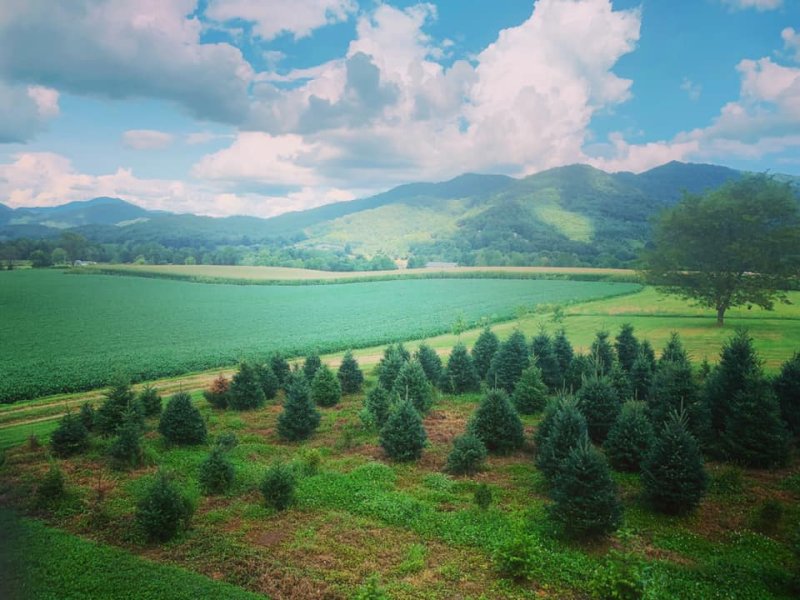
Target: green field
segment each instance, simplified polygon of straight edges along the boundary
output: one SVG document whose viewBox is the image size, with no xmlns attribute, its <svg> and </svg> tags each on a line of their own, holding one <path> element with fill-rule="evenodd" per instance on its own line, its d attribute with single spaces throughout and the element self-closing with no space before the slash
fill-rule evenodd
<svg viewBox="0 0 800 600">
<path fill-rule="evenodd" d="M 475 325 L 480 319 L 498 320 L 512 318 L 521 308 L 529 310 L 541 303 L 568 303 L 633 292 L 640 286 L 624 283 L 503 279 L 425 279 L 369 282 L 318 286 L 262 286 L 210 285 L 168 280 L 106 276 L 75 276 L 53 271 L 30 270 L 0 273 L 0 308 L 4 317 L 0 323 L 0 402 L 8 402 L 55 393 L 97 388 L 120 374 L 138 381 L 232 364 L 246 357 L 265 357 L 276 349 L 293 356 L 314 349 L 324 352 L 375 345 L 395 340 L 424 338 L 448 331 L 457 317 Z"/>
</svg>

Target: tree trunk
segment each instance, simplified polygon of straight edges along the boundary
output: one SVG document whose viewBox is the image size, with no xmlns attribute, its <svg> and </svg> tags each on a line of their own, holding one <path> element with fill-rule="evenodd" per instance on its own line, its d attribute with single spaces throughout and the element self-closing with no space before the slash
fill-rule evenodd
<svg viewBox="0 0 800 600">
<path fill-rule="evenodd" d="M 719 327 L 723 327 L 724 323 L 724 316 L 726 309 L 726 307 L 722 306 L 718 306 L 717 309 L 717 326 Z"/>
</svg>

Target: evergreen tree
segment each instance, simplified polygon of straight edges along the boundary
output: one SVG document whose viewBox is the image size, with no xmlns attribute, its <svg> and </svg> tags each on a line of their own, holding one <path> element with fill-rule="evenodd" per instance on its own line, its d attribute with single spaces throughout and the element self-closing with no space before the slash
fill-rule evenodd
<svg viewBox="0 0 800 600">
<path fill-rule="evenodd" d="M 435 350 L 425 343 L 421 343 L 414 357 L 421 365 L 429 382 L 433 385 L 438 385 L 442 378 L 442 362 Z"/>
<path fill-rule="evenodd" d="M 137 505 L 135 519 L 138 524 L 145 532 L 151 541 L 165 542 L 173 538 L 182 530 L 188 526 L 193 510 L 191 503 L 164 472 L 159 471 L 154 480 Z"/>
<path fill-rule="evenodd" d="M 595 376 L 596 372 L 594 362 L 589 356 L 582 354 L 575 354 L 571 362 L 570 367 L 565 378 L 565 387 L 575 393 L 582 387 L 584 379 Z"/>
<path fill-rule="evenodd" d="M 707 410 L 699 395 L 699 390 L 694 380 L 691 364 L 679 360 L 678 362 L 668 361 L 659 361 L 653 380 L 648 402 L 648 411 L 652 422 L 657 430 L 665 423 L 671 413 L 686 410 L 687 425 L 695 437 L 700 440 L 705 439 L 708 434 L 709 419 Z"/>
<path fill-rule="evenodd" d="M 170 398 L 160 420 L 158 430 L 172 444 L 187 445 L 200 444 L 205 442 L 207 437 L 207 428 L 202 416 L 196 407 L 192 403 L 191 398 L 186 392 L 179 392 Z"/>
<path fill-rule="evenodd" d="M 477 339 L 472 349 L 471 354 L 478 374 L 481 379 L 485 379 L 489 370 L 492 359 L 499 348 L 500 343 L 496 334 L 487 326 L 486 326 Z"/>
<path fill-rule="evenodd" d="M 563 377 L 560 369 L 559 362 L 554 350 L 553 341 L 543 328 L 539 332 L 533 339 L 531 345 L 531 350 L 533 361 L 540 370 L 542 379 L 549 390 L 555 390 L 561 385 Z"/>
<path fill-rule="evenodd" d="M 594 377 L 586 380 L 577 395 L 577 406 L 586 419 L 589 437 L 596 443 L 602 444 L 620 412 L 622 403 L 616 391 L 607 377 Z"/>
<path fill-rule="evenodd" d="M 88 438 L 89 434 L 80 417 L 71 413 L 67 413 L 61 419 L 58 426 L 53 432 L 51 436 L 50 446 L 53 453 L 60 457 L 67 457 L 83 451 L 88 447 Z"/>
<path fill-rule="evenodd" d="M 208 457 L 200 464 L 198 472 L 198 480 L 200 487 L 205 495 L 225 494 L 232 486 L 235 474 L 235 470 L 233 464 L 226 457 L 221 447 L 217 446 L 212 449 Z"/>
<path fill-rule="evenodd" d="M 317 371 L 322 365 L 321 359 L 318 354 L 315 352 L 308 355 L 305 359 L 303 367 L 303 372 L 308 382 L 312 382 Z"/>
<path fill-rule="evenodd" d="M 366 396 L 361 418 L 369 426 L 373 426 L 380 430 L 384 425 L 389 416 L 393 402 L 390 393 L 379 384 L 370 389 Z"/>
<path fill-rule="evenodd" d="M 340 366 L 337 375 L 340 382 L 343 394 L 356 394 L 360 392 L 364 381 L 364 376 L 357 361 L 354 357 L 352 351 L 348 350 L 344 355 Z"/>
<path fill-rule="evenodd" d="M 125 416 L 122 425 L 119 427 L 117 436 L 113 443 L 109 449 L 109 454 L 113 459 L 116 466 L 122 468 L 135 468 L 142 464 L 144 456 L 142 441 L 142 429 L 136 414 L 129 410 Z"/>
<path fill-rule="evenodd" d="M 631 368 L 630 375 L 631 389 L 634 399 L 642 401 L 647 401 L 649 396 L 653 378 L 653 373 L 651 364 L 646 354 L 641 348 Z"/>
<path fill-rule="evenodd" d="M 412 357 L 409 351 L 405 347 L 402 343 L 398 343 L 396 346 L 397 351 L 401 357 L 404 362 L 410 361 Z"/>
<path fill-rule="evenodd" d="M 287 360 L 283 357 L 281 353 L 277 352 L 270 357 L 269 363 L 271 368 L 279 383 L 279 388 L 284 389 L 288 383 L 291 373 L 291 369 Z"/>
<path fill-rule="evenodd" d="M 634 329 L 632 325 L 626 323 L 621 326 L 619 334 L 615 337 L 615 348 L 619 364 L 625 372 L 629 373 L 632 371 L 633 365 L 639 353 L 639 343 L 634 334 Z"/>
<path fill-rule="evenodd" d="M 410 401 L 404 400 L 392 411 L 380 433 L 380 444 L 390 458 L 397 461 L 412 461 L 420 458 L 427 439 L 427 435 L 423 426 L 421 417 Z"/>
<path fill-rule="evenodd" d="M 545 406 L 542 418 L 537 427 L 533 438 L 537 454 L 541 451 L 545 440 L 548 438 L 552 430 L 556 415 L 564 401 L 573 401 L 565 396 L 559 396 L 548 401 Z"/>
<path fill-rule="evenodd" d="M 685 413 L 672 413 L 657 435 L 652 448 L 642 464 L 642 480 L 645 497 L 657 511 L 669 514 L 682 514 L 690 512 L 698 505 L 707 488 L 708 480 L 699 447 L 694 437 L 689 433 Z"/>
<path fill-rule="evenodd" d="M 162 409 L 162 399 L 156 388 L 155 388 L 150 385 L 145 385 L 140 392 L 138 396 L 138 400 L 141 404 L 143 408 L 144 414 L 147 417 L 160 416 Z"/>
<path fill-rule="evenodd" d="M 261 407 L 265 404 L 266 398 L 256 369 L 246 362 L 240 364 L 238 372 L 234 375 L 227 394 L 228 406 L 235 410 L 250 410 Z"/>
<path fill-rule="evenodd" d="M 550 508 L 549 515 L 562 529 L 568 537 L 580 539 L 592 539 L 604 536 L 616 530 L 621 525 L 623 509 L 607 463 L 602 454 L 598 451 L 585 438 L 571 450 L 554 481 L 552 492 L 554 503 Z"/>
<path fill-rule="evenodd" d="M 395 381 L 401 369 L 406 361 L 398 345 L 392 344 L 384 349 L 384 354 L 377 367 L 378 380 L 381 386 L 388 390 L 393 389 Z"/>
<path fill-rule="evenodd" d="M 621 413 L 612 427 L 604 444 L 604 449 L 613 468 L 620 471 L 638 472 L 643 461 L 650 449 L 655 436 L 652 426 L 646 412 L 646 407 L 643 402 L 629 401 L 623 405 Z"/>
<path fill-rule="evenodd" d="M 127 382 L 119 382 L 104 394 L 106 399 L 97 411 L 95 422 L 98 430 L 105 435 L 110 435 L 114 434 L 123 422 L 126 411 L 130 408 L 136 411 L 141 417 L 142 423 L 144 419 L 144 410 L 140 403 L 136 402 L 136 398 L 134 393 Z"/>
<path fill-rule="evenodd" d="M 291 375 L 286 385 L 286 396 L 282 413 L 278 416 L 277 425 L 278 434 L 284 439 L 291 441 L 297 441 L 306 439 L 314 432 L 319 425 L 322 416 L 316 409 L 310 395 L 309 385 L 301 371 Z"/>
<path fill-rule="evenodd" d="M 768 381 L 754 372 L 740 390 L 736 391 L 730 403 L 723 439 L 724 448 L 728 457 L 734 461 L 756 468 L 767 468 L 786 465 L 789 453 L 789 436 L 785 425 L 781 418 L 779 404 Z"/>
<path fill-rule="evenodd" d="M 490 387 L 504 390 L 509 394 L 513 392 L 514 388 L 522 373 L 530 364 L 528 349 L 524 334 L 520 330 L 515 330 L 508 339 L 502 343 L 493 358 L 487 376 L 487 381 Z"/>
<path fill-rule="evenodd" d="M 270 365 L 266 363 L 257 363 L 253 368 L 257 379 L 266 400 L 271 400 L 275 398 L 280 387 L 278 378 L 273 371 Z"/>
<path fill-rule="evenodd" d="M 495 389 L 487 392 L 470 420 L 468 431 L 480 439 L 490 452 L 502 454 L 508 453 L 521 447 L 524 442 L 524 432 L 522 423 L 516 410 L 511 403 L 507 394 L 502 390 Z"/>
<path fill-rule="evenodd" d="M 586 419 L 578 409 L 575 401 L 570 399 L 562 399 L 553 415 L 552 420 L 545 435 L 537 448 L 536 465 L 548 481 L 552 483 L 572 450 L 581 442 L 588 439 L 588 435 Z"/>
<path fill-rule="evenodd" d="M 341 386 L 338 379 L 331 369 L 326 365 L 322 365 L 317 370 L 311 385 L 311 398 L 318 406 L 329 407 L 336 405 L 340 400 L 342 395 Z"/>
<path fill-rule="evenodd" d="M 633 394 L 632 383 L 628 372 L 624 370 L 618 361 L 615 361 L 608 376 L 609 382 L 620 400 L 623 401 L 633 398 Z"/>
<path fill-rule="evenodd" d="M 475 473 L 480 467 L 487 455 L 487 451 L 485 446 L 479 438 L 473 434 L 468 432 L 455 438 L 453 443 L 453 447 L 448 457 L 446 470 L 449 472 L 457 475 Z"/>
<path fill-rule="evenodd" d="M 800 353 L 795 353 L 792 358 L 784 363 L 779 374 L 773 381 L 773 388 L 779 401 L 781 415 L 794 436 L 800 436 Z"/>
<path fill-rule="evenodd" d="M 547 402 L 547 395 L 548 391 L 546 386 L 542 379 L 542 375 L 540 369 L 534 364 L 527 368 L 523 373 L 511 397 L 514 404 L 517 410 L 520 414 L 533 414 L 544 409 Z"/>
<path fill-rule="evenodd" d="M 397 376 L 394 383 L 393 392 L 398 395 L 401 399 L 410 401 L 416 409 L 421 413 L 426 412 L 431 406 L 433 402 L 433 388 L 428 380 L 422 367 L 417 360 L 412 360 L 404 363 Z"/>
<path fill-rule="evenodd" d="M 556 333 L 553 339 L 553 350 L 556 357 L 561 375 L 561 380 L 558 386 L 563 386 L 567 385 L 570 371 L 574 355 L 574 350 L 567 337 L 565 331 L 562 327 Z"/>
<path fill-rule="evenodd" d="M 658 362 L 660 363 L 669 362 L 684 364 L 688 364 L 690 363 L 688 355 L 683 345 L 677 332 L 672 332 L 670 338 L 664 348 Z"/>
<path fill-rule="evenodd" d="M 643 340 L 640 345 L 640 349 L 641 353 L 650 366 L 650 371 L 654 372 L 656 368 L 657 362 L 655 357 L 655 353 L 652 346 L 648 340 Z"/>
<path fill-rule="evenodd" d="M 293 504 L 295 500 L 296 477 L 292 469 L 288 466 L 278 462 L 267 470 L 260 486 L 261 491 L 267 506 L 276 510 L 280 511 L 284 510 Z M 295 385 L 292 381 L 290 385 Z"/>
<path fill-rule="evenodd" d="M 615 360 L 614 350 L 608 339 L 609 335 L 608 331 L 598 331 L 591 345 L 590 354 L 593 364 L 595 373 L 601 375 L 609 373 Z"/>
<path fill-rule="evenodd" d="M 221 374 L 213 380 L 209 389 L 203 391 L 204 398 L 215 408 L 224 409 L 228 407 L 228 394 L 230 385 L 230 381 Z"/>
<path fill-rule="evenodd" d="M 457 394 L 480 391 L 480 378 L 474 364 L 473 360 L 467 350 L 466 346 L 462 343 L 458 342 L 451 351 L 443 379 L 443 389 L 452 393 Z"/>
<path fill-rule="evenodd" d="M 81 422 L 87 430 L 87 431 L 91 431 L 94 427 L 96 417 L 96 413 L 93 407 L 89 402 L 82 403 L 82 405 L 78 415 Z"/>
</svg>

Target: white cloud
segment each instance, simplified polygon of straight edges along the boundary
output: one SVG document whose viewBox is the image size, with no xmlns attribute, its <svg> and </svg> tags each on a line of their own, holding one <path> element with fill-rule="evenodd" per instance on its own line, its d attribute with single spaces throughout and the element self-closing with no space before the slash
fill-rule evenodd
<svg viewBox="0 0 800 600">
<path fill-rule="evenodd" d="M 44 128 L 49 120 L 57 116 L 60 112 L 58 103 L 59 95 L 57 91 L 45 87 L 7 84 L 0 80 L 0 143 L 21 142 L 28 141 Z"/>
<path fill-rule="evenodd" d="M 800 31 L 795 31 L 793 27 L 788 27 L 782 30 L 781 36 L 784 42 L 784 50 L 789 53 L 790 58 L 796 62 L 800 62 Z"/>
<path fill-rule="evenodd" d="M 123 143 L 126 147 L 137 150 L 147 150 L 162 149 L 167 147 L 172 143 L 174 136 L 168 133 L 155 130 L 129 130 L 123 133 Z"/>
<path fill-rule="evenodd" d="M 688 97 L 693 101 L 698 101 L 702 93 L 702 85 L 692 82 L 689 78 L 684 77 L 680 86 L 680 89 L 687 93 Z"/>
<path fill-rule="evenodd" d="M 724 5 L 726 5 L 735 10 L 755 9 L 758 11 L 766 11 L 778 9 L 783 6 L 783 0 L 721 0 Z"/>
</svg>

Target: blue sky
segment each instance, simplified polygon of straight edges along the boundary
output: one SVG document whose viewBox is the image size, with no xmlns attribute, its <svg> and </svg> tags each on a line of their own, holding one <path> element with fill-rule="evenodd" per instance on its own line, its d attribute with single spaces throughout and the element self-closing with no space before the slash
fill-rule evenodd
<svg viewBox="0 0 800 600">
<path fill-rule="evenodd" d="M 409 181 L 446 179 L 468 171 L 525 175 L 579 161 L 610 171 L 642 171 L 671 160 L 717 163 L 743 169 L 800 174 L 800 1 L 791 0 L 443 0 L 436 2 L 353 0 L 102 0 L 6 0 L 0 3 L 0 201 L 13 206 L 50 205 L 102 195 L 118 196 L 150 208 L 218 215 L 243 214 L 266 216 L 364 196 Z"/>
</svg>

